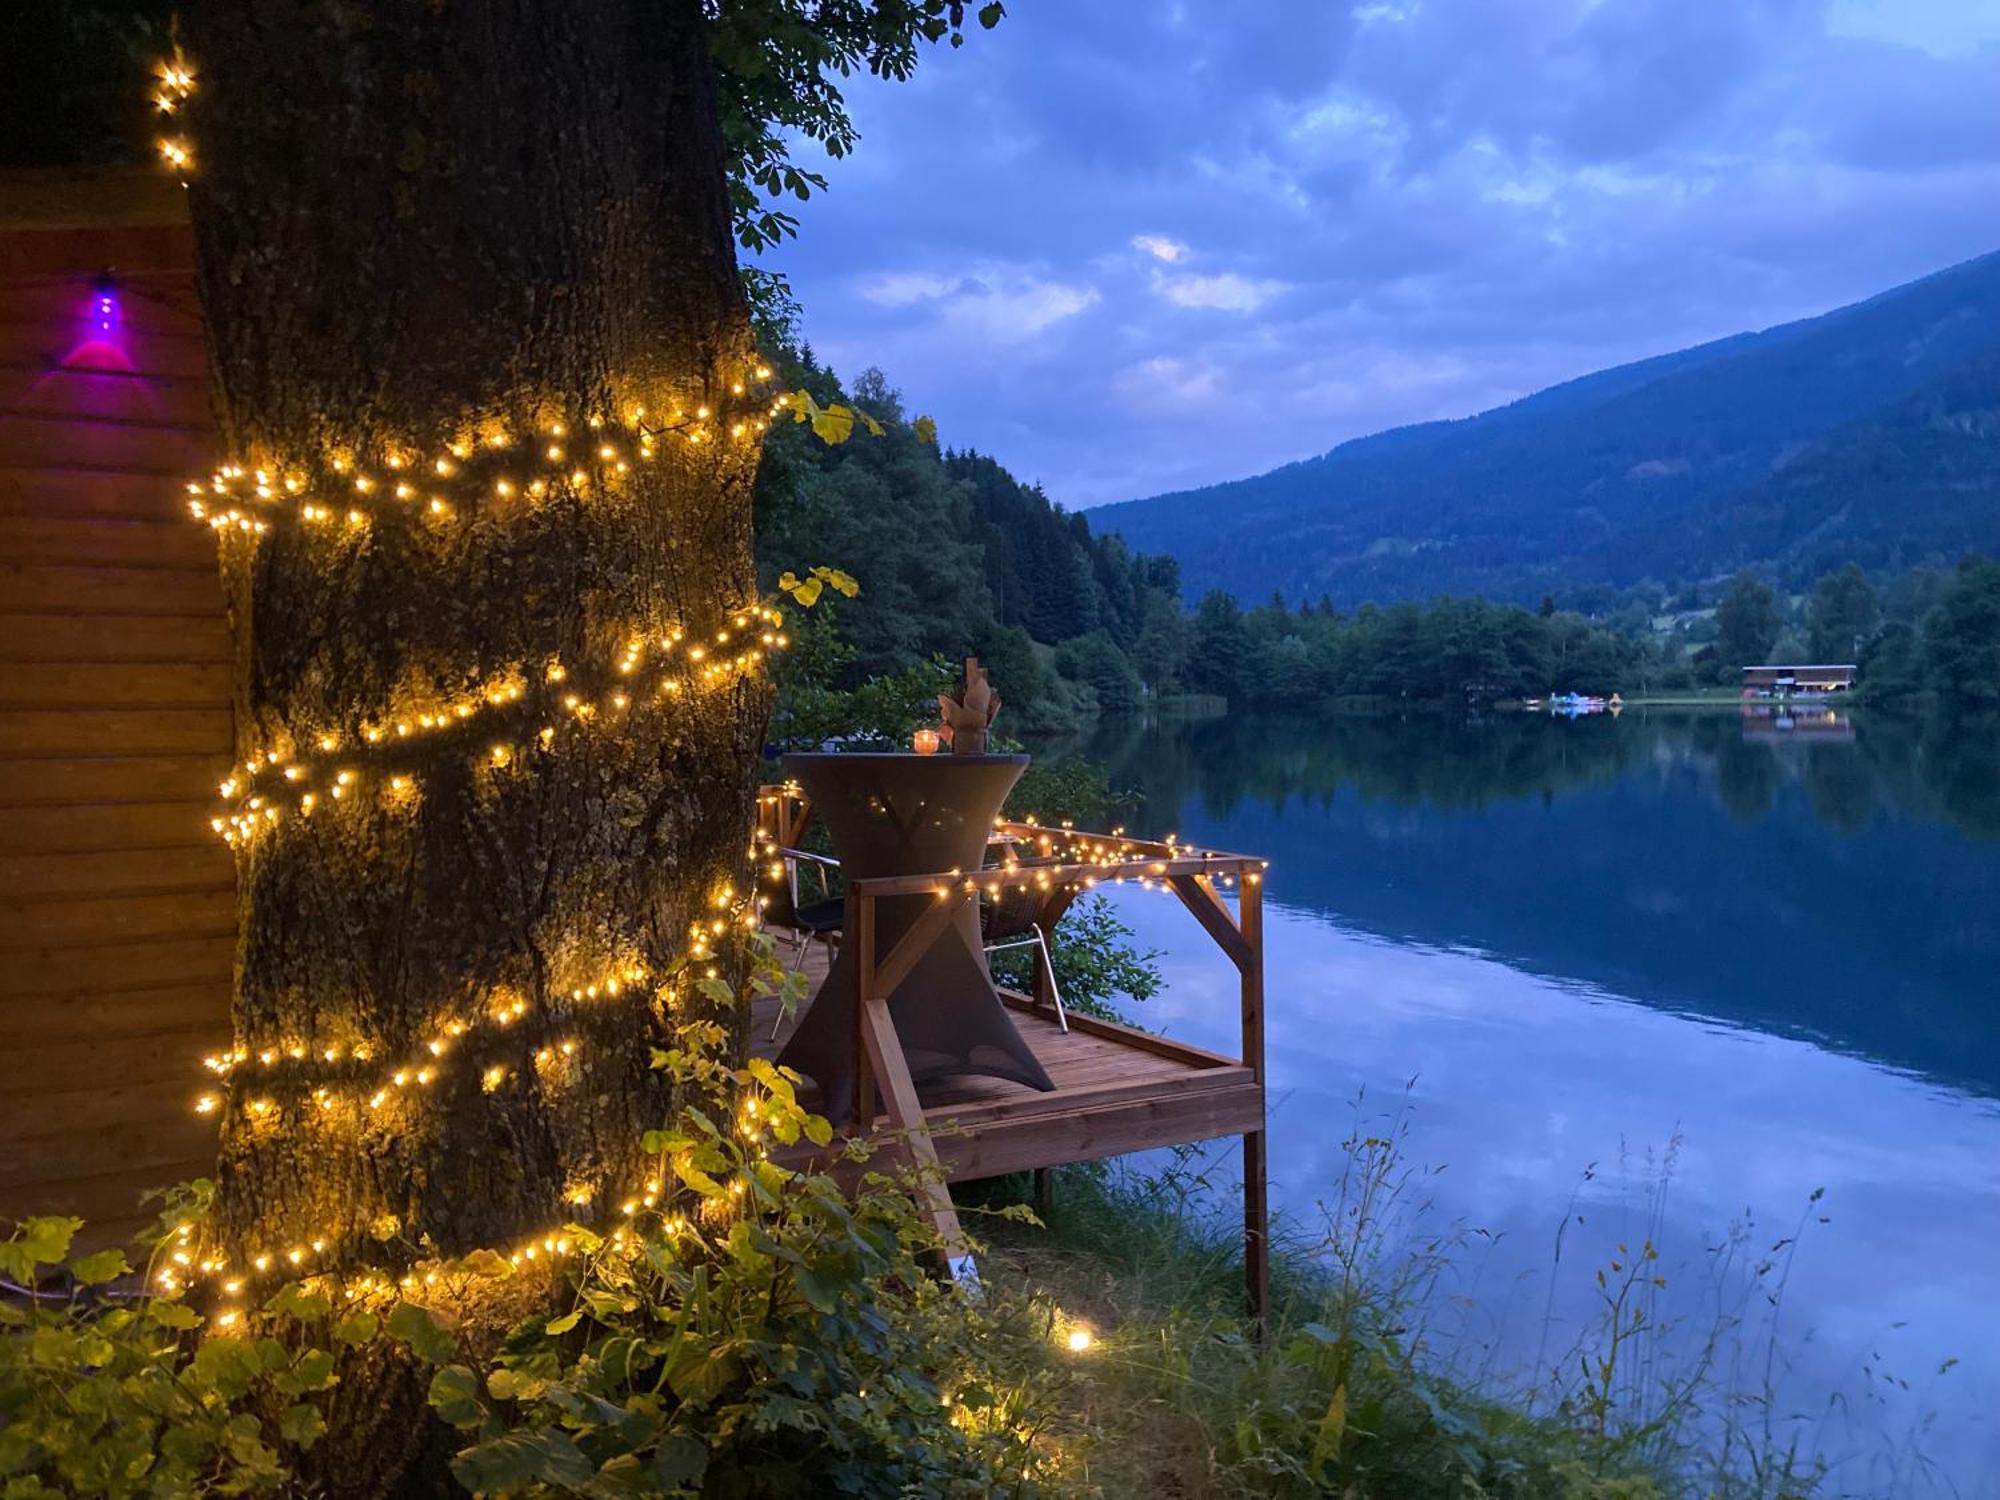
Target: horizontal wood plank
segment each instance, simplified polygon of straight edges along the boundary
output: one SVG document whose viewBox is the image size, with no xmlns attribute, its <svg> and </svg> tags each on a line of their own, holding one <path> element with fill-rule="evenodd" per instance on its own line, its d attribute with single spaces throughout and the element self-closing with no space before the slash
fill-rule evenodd
<svg viewBox="0 0 2000 1500">
<path fill-rule="evenodd" d="M 180 482 L 212 468 L 216 441 L 208 428 L 160 423 L 87 421 L 48 417 L 0 407 L 0 448 L 9 464 L 21 468 L 63 467 L 81 465 L 151 474 Z"/>
<path fill-rule="evenodd" d="M 0 1062 L 0 1101 L 20 1101 L 60 1092 L 154 1084 L 173 1084 L 180 1099 L 199 1096 L 203 1079 L 211 1077 L 202 1066 L 201 1059 L 228 1046 L 228 1027 L 211 1024 L 133 1036 L 84 1036 L 46 1041 Z M 14 1129 L 29 1106 L 0 1102 L 0 1139 Z"/>
<path fill-rule="evenodd" d="M 14 709 L 0 715 L 0 757 L 48 757 L 99 754 L 144 756 L 194 754 L 227 758 L 230 754 L 232 716 L 226 708 L 206 709 Z"/>
<path fill-rule="evenodd" d="M 96 331 L 95 272 L 13 279 L 0 284 L 0 322 L 57 330 Z M 115 329 L 203 337 L 203 328 L 191 276 L 164 276 L 156 278 L 128 276 L 116 294 Z"/>
<path fill-rule="evenodd" d="M 155 939 L 234 935 L 236 910 L 233 881 L 228 885 L 201 890 L 107 896 L 78 896 L 53 900 L 8 898 L 0 903 L 0 955 L 25 949 L 72 948 Z M 27 895 L 33 888 L 8 888 Z"/>
<path fill-rule="evenodd" d="M 212 981 L 52 996 L 17 997 L 0 1004 L 0 1024 L 15 1047 L 0 1052 L 6 1066 L 27 1067 L 28 1048 L 54 1048 L 104 1037 L 133 1038 L 177 1036 L 196 1032 L 215 1038 L 214 1046 L 204 1043 L 197 1049 L 201 1055 L 221 1045 L 229 1033 L 229 984 L 226 978 L 219 984 Z"/>
<path fill-rule="evenodd" d="M 35 1189 L 107 1172 L 154 1169 L 198 1158 L 204 1143 L 213 1151 L 215 1125 L 194 1114 L 192 1105 L 201 1085 L 192 1078 L 185 1082 L 158 1082 L 101 1090 L 83 1090 L 44 1095 L 23 1129 L 0 1152 L 0 1197 L 30 1196 Z M 156 1185 L 169 1186 L 173 1179 L 167 1177 Z"/>
<path fill-rule="evenodd" d="M 1003 1122 L 977 1131 L 937 1133 L 934 1139 L 949 1180 L 969 1180 L 1082 1161 L 1098 1160 L 1146 1149 L 1191 1143 L 1264 1128 L 1263 1089 L 1253 1084 L 1240 1089 L 1167 1094 L 1154 1099 L 1020 1121 Z"/>
<path fill-rule="evenodd" d="M 0 562 L 0 607 L 8 612 L 75 615 L 144 614 L 213 617 L 221 607 L 218 579 L 206 570 L 142 567 L 85 567 Z"/>
<path fill-rule="evenodd" d="M 0 807 L 108 804 L 130 802 L 154 803 L 213 799 L 222 776 L 227 773 L 229 756 L 224 755 L 140 756 L 103 755 L 19 759 L 0 766 Z"/>
<path fill-rule="evenodd" d="M 212 616 L 6 614 L 0 605 L 0 663 L 180 663 L 204 667 L 230 662 L 231 654 L 227 624 L 219 610 Z M 215 701 L 228 702 L 226 694 Z"/>
<path fill-rule="evenodd" d="M 100 852 L 61 853 L 39 852 L 0 855 L 0 890 L 9 893 L 9 899 L 65 899 L 106 896 L 115 893 L 136 895 L 175 892 L 233 890 L 234 879 L 233 855 L 212 833 L 206 845 L 160 849 L 123 849 Z"/>
<path fill-rule="evenodd" d="M 0 361 L 0 410 L 67 420 L 135 422 L 204 429 L 212 425 L 207 375 L 169 376 L 104 367 L 118 352 L 114 344 L 86 344 L 64 356 L 75 363 L 21 364 Z"/>
<path fill-rule="evenodd" d="M 234 937 L 206 937 L 168 941 L 134 943 L 82 950 L 55 948 L 24 950 L 10 963 L 0 966 L 0 1000 L 12 997 L 70 995 L 92 991 L 132 990 L 205 983 L 226 991 L 233 971 Z"/>
<path fill-rule="evenodd" d="M 186 506 L 186 474 L 108 467 L 91 462 L 85 453 L 68 462 L 29 465 L 15 462 L 4 444 L 0 444 L 0 514 L 52 517 L 123 517 L 173 522 L 193 528 Z"/>
<path fill-rule="evenodd" d="M 0 855 L 92 853 L 118 851 L 153 851 L 176 848 L 213 848 L 217 840 L 208 820 L 214 815 L 212 801 L 185 800 L 172 802 L 15 807 L 0 818 Z"/>
<path fill-rule="evenodd" d="M 191 287 L 193 252 L 185 189 L 150 161 L 117 167 L 0 169 L 0 280 L 17 281 L 64 273 L 88 279 L 107 266 L 115 266 L 122 281 L 150 283 L 162 279 Z"/>
<path fill-rule="evenodd" d="M 157 663 L 0 663 L 0 711 L 28 708 L 214 708 L 229 702 L 230 681 L 228 668 L 220 664 L 200 666 Z"/>
<path fill-rule="evenodd" d="M 81 1251 L 131 1245 L 137 1236 L 156 1222 L 160 1204 L 147 1200 L 159 1190 L 200 1177 L 215 1175 L 215 1140 L 211 1131 L 206 1138 L 193 1133 L 184 1137 L 188 1155 L 136 1166 L 111 1163 L 112 1170 L 52 1181 L 31 1182 L 0 1191 L 0 1216 L 15 1218 L 38 1213 L 65 1214 L 85 1220 L 74 1244 Z M 134 1263 L 143 1263 L 143 1255 L 133 1254 Z"/>
<path fill-rule="evenodd" d="M 52 371 L 73 369 L 105 371 L 139 377 L 207 381 L 209 371 L 207 344 L 199 333 L 157 332 L 125 328 L 115 339 L 105 337 L 84 319 L 52 324 L 5 321 L 6 291 L 0 288 L 0 366 Z M 196 409 L 203 420 L 208 419 L 206 409 Z"/>
<path fill-rule="evenodd" d="M 215 576 L 217 566 L 214 533 L 192 520 L 142 520 L 120 517 L 0 514 L 0 561 L 95 566 L 127 566 L 180 569 Z"/>
</svg>

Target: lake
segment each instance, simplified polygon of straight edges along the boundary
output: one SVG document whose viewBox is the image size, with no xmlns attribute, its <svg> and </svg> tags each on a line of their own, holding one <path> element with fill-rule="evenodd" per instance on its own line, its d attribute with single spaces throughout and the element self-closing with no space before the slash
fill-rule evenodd
<svg viewBox="0 0 2000 1500">
<path fill-rule="evenodd" d="M 1272 1200 L 1303 1230 L 1335 1189 L 1350 1133 L 1404 1119 L 1404 1163 L 1426 1169 L 1404 1196 L 1410 1238 L 1456 1225 L 1467 1240 L 1433 1306 L 1433 1348 L 1456 1369 L 1507 1386 L 1560 1358 L 1592 1321 L 1598 1267 L 1649 1236 L 1661 1246 L 1662 1359 L 1690 1362 L 1726 1314 L 1744 1319 L 1720 1357 L 1738 1388 L 1773 1391 L 1772 1422 L 1834 1463 L 1840 1493 L 2000 1495 L 2000 899 L 2000 736 L 1820 711 L 1750 717 L 1733 710 L 1630 709 L 1621 716 L 1202 721 L 1105 727 L 1087 751 L 1143 799 L 1131 828 L 1266 857 Z M 1145 1024 L 1224 1051 L 1238 1042 L 1233 971 L 1173 898 L 1124 888 L 1115 899 L 1142 944 L 1161 950 L 1169 988 L 1140 1011 Z"/>
</svg>

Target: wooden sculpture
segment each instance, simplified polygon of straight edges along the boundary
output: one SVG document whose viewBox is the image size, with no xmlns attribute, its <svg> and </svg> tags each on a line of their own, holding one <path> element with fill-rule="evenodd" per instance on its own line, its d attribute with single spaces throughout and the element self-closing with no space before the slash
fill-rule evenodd
<svg viewBox="0 0 2000 1500">
<path fill-rule="evenodd" d="M 938 697 L 941 716 L 941 732 L 954 754 L 972 755 L 987 753 L 990 727 L 1002 702 L 990 686 L 985 669 L 980 666 L 976 657 L 967 657 L 965 663 L 965 684 L 958 696 L 941 693 Z"/>
</svg>

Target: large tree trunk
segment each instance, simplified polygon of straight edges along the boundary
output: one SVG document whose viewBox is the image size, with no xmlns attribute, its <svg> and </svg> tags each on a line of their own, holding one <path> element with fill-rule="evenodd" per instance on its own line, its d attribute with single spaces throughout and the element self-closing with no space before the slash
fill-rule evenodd
<svg viewBox="0 0 2000 1500">
<path fill-rule="evenodd" d="M 190 194 L 227 451 L 244 474 L 198 500 L 266 528 L 223 530 L 223 575 L 238 642 L 238 765 L 229 829 L 239 854 L 241 937 L 234 1015 L 239 1057 L 222 1092 L 219 1225 L 236 1266 L 387 1269 L 484 1247 L 505 1251 L 567 1218 L 612 1212 L 643 1175 L 637 1139 L 668 1105 L 648 1053 L 699 1002 L 665 976 L 722 885 L 741 878 L 767 686 L 737 654 L 758 640 L 748 516 L 764 401 L 735 267 L 713 84 L 698 0 L 210 0 L 188 15 Z M 426 1442 L 409 1408 L 421 1384 L 377 1358 L 348 1374 L 335 1436 L 344 1493 L 391 1490 Z"/>
</svg>

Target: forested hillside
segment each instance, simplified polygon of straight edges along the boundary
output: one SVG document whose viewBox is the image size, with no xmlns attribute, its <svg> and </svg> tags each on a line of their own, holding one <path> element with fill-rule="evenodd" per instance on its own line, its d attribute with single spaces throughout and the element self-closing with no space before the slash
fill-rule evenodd
<svg viewBox="0 0 2000 1500">
<path fill-rule="evenodd" d="M 990 663 L 1013 729 L 1066 727 L 1096 711 L 1136 708 L 1145 682 L 1157 688 L 1175 681 L 1185 634 L 1177 567 L 1171 559 L 1134 557 L 1119 538 L 1095 535 L 1083 515 L 1070 513 L 984 455 L 939 447 L 905 417 L 900 398 L 877 372 L 867 372 L 847 391 L 807 353 L 793 357 L 786 378 L 824 402 L 846 399 L 881 423 L 885 431 L 829 448 L 800 426 L 783 426 L 771 436 L 759 478 L 757 522 L 759 567 L 767 584 L 782 571 L 824 564 L 843 568 L 862 583 L 856 599 L 831 601 L 807 621 L 800 647 L 818 678 L 852 688 L 874 677 L 925 670 L 931 659 L 975 652 Z"/>
<path fill-rule="evenodd" d="M 1093 521 L 1143 549 L 1179 556 L 1191 595 L 1219 586 L 1245 598 L 1330 596 L 1338 606 L 1456 593 L 1527 602 L 1593 585 L 1629 586 L 1647 578 L 1678 586 L 1755 565 L 1782 585 L 1801 586 L 1850 558 L 1879 571 L 1952 563 L 1964 551 L 2000 549 L 2000 254 L 1987 256 L 1823 316 L 1601 372 L 1469 419 L 1403 428 L 1343 444 L 1323 456 L 1245 480 L 1094 510 Z"/>
<path fill-rule="evenodd" d="M 881 424 L 883 431 L 828 447 L 802 426 L 784 425 L 769 439 L 758 485 L 758 556 L 767 586 L 783 572 L 830 564 L 852 574 L 862 586 L 853 600 L 828 596 L 801 621 L 775 735 L 799 741 L 912 718 L 970 650 L 989 662 L 1010 732 L 1061 729 L 1176 694 L 1193 693 L 1244 703 L 1316 707 L 1338 699 L 1460 703 L 1564 689 L 1608 692 L 1657 680 L 1673 665 L 1617 627 L 1571 614 L 1450 599 L 1338 614 L 1328 605 L 1293 610 L 1277 602 L 1246 610 L 1218 591 L 1187 608 L 1172 558 L 1139 555 L 1016 479 L 992 457 L 937 447 L 878 372 L 866 372 L 848 391 L 806 353 L 790 357 L 785 378 L 823 404 L 846 400 Z"/>
</svg>

